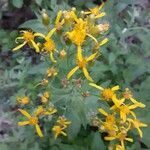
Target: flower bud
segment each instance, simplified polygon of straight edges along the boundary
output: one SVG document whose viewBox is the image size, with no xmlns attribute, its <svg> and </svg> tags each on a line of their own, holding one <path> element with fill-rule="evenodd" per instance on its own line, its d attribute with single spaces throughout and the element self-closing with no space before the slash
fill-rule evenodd
<svg viewBox="0 0 150 150">
<path fill-rule="evenodd" d="M 42 13 L 42 23 L 46 26 L 48 26 L 50 22 L 50 19 L 47 13 L 46 14 L 46 10 L 43 10 Z"/>
</svg>

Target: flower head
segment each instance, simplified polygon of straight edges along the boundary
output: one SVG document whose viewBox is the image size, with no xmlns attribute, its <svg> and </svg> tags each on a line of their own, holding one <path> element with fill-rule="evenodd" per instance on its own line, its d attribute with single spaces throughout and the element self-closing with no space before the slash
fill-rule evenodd
<svg viewBox="0 0 150 150">
<path fill-rule="evenodd" d="M 70 71 L 67 75 L 68 80 L 78 69 L 81 69 L 83 71 L 84 75 L 89 81 L 93 82 L 93 80 L 90 76 L 88 72 L 86 67 L 87 67 L 88 62 L 94 60 L 96 58 L 97 54 L 98 53 L 95 53 L 91 55 L 88 57 L 87 58 L 82 56 L 82 50 L 80 46 L 78 48 L 77 54 L 77 58 L 76 62 L 77 66 Z"/>
<path fill-rule="evenodd" d="M 53 67 L 49 68 L 48 67 L 47 73 L 47 77 L 54 77 L 58 74 L 57 70 Z"/>
<path fill-rule="evenodd" d="M 31 101 L 30 100 L 28 96 L 23 96 L 25 97 L 20 98 L 22 97 L 17 97 L 17 101 L 18 103 L 26 105 L 27 104 Z"/>
<path fill-rule="evenodd" d="M 22 109 L 19 109 L 20 113 L 26 117 L 28 119 L 26 121 L 18 122 L 18 125 L 21 126 L 30 125 L 35 126 L 37 134 L 41 137 L 43 137 L 42 131 L 41 130 L 39 124 L 38 116 L 35 114 L 32 116 L 26 111 Z"/>
<path fill-rule="evenodd" d="M 40 51 L 38 46 L 35 42 L 34 40 L 36 36 L 37 38 L 38 34 L 39 33 L 34 33 L 31 31 L 19 31 L 22 32 L 22 36 L 21 37 L 17 37 L 16 39 L 16 43 L 18 43 L 18 40 L 22 40 L 23 42 L 23 43 L 19 45 L 14 48 L 13 47 L 13 51 L 19 50 L 21 48 L 25 45 L 27 44 L 31 45 L 30 44 L 35 48 L 36 52 L 39 52 Z"/>
</svg>

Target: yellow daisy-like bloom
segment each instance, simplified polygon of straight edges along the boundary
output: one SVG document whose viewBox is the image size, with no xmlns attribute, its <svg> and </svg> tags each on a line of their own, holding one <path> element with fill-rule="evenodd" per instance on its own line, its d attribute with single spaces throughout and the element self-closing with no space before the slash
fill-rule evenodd
<svg viewBox="0 0 150 150">
<path fill-rule="evenodd" d="M 93 80 L 90 76 L 88 72 L 86 67 L 89 61 L 91 61 L 95 59 L 97 55 L 97 53 L 95 53 L 86 58 L 82 56 L 82 50 L 80 46 L 78 46 L 77 55 L 77 61 L 76 62 L 77 66 L 72 69 L 67 75 L 68 80 L 78 69 L 81 69 L 83 71 L 84 75 L 87 79 L 88 80 L 92 82 L 93 82 Z"/>
<path fill-rule="evenodd" d="M 104 139 L 108 141 L 111 141 L 117 139 L 121 142 L 121 146 L 123 150 L 125 149 L 124 142 L 125 140 L 131 142 L 133 142 L 133 139 L 132 138 L 128 138 L 127 136 L 127 132 L 128 130 L 124 128 L 121 129 L 121 130 L 117 135 L 113 136 L 106 136 Z"/>
<path fill-rule="evenodd" d="M 140 128 L 141 127 L 147 127 L 147 124 L 142 123 L 140 120 L 136 119 L 132 119 L 128 118 L 127 120 L 132 123 L 134 128 L 136 128 L 141 138 L 142 138 L 143 134 Z"/>
<path fill-rule="evenodd" d="M 100 129 L 103 127 L 103 130 L 107 132 L 108 132 L 109 136 L 113 136 L 116 135 L 117 130 L 118 132 L 118 127 L 116 125 L 116 119 L 114 115 L 115 114 L 109 114 L 104 110 L 100 108 L 100 109 L 97 110 L 106 117 L 105 120 L 105 122 L 102 122 L 101 120 L 102 125 Z"/>
<path fill-rule="evenodd" d="M 58 125 L 55 125 L 52 129 L 52 130 L 54 133 L 55 140 L 59 135 L 67 136 L 67 135 L 63 130 L 67 127 L 62 127 Z"/>
<path fill-rule="evenodd" d="M 43 103 L 47 103 L 47 102 L 49 98 L 50 97 L 49 92 L 46 91 L 46 93 L 45 91 L 41 97 L 41 102 Z"/>
<path fill-rule="evenodd" d="M 51 38 L 54 33 L 56 30 L 56 28 L 53 28 L 45 37 L 45 35 L 41 33 L 37 33 L 38 36 L 44 38 L 45 40 L 44 44 L 43 45 L 42 51 L 44 51 L 50 54 L 50 58 L 52 62 L 56 63 L 57 62 L 54 58 L 54 55 L 53 57 L 55 50 L 56 52 L 56 47 L 55 42 L 51 39 L 53 38 Z"/>
<path fill-rule="evenodd" d="M 71 121 L 68 121 L 64 116 L 60 116 L 57 121 L 58 124 L 62 126 L 67 127 L 70 123 L 71 125 Z"/>
<path fill-rule="evenodd" d="M 54 77 L 58 74 L 57 70 L 53 67 L 49 68 L 48 67 L 47 73 L 47 77 Z"/>
<path fill-rule="evenodd" d="M 52 115 L 57 112 L 57 108 L 56 110 L 54 106 L 50 106 L 47 110 L 46 108 L 43 114 L 46 115 Z"/>
<path fill-rule="evenodd" d="M 61 20 L 62 14 L 64 13 L 61 10 L 58 13 L 55 21 L 55 28 L 56 28 L 56 30 L 58 30 L 58 31 L 62 29 L 63 24 L 65 23 L 65 20 L 63 19 Z M 61 20 L 61 21 L 60 20 Z"/>
<path fill-rule="evenodd" d="M 108 101 L 111 100 L 112 100 L 113 96 L 114 96 L 116 91 L 119 90 L 119 86 L 118 85 L 111 88 L 104 88 L 93 83 L 90 83 L 89 85 L 94 87 L 100 90 L 101 91 L 103 92 L 101 94 L 103 99 Z"/>
<path fill-rule="evenodd" d="M 17 97 L 17 101 L 18 103 L 26 105 L 27 104 L 31 101 L 30 100 L 28 96 L 27 96 L 20 98 L 21 97 Z"/>
<path fill-rule="evenodd" d="M 88 26 L 88 22 L 83 20 L 82 18 L 78 18 L 80 19 L 76 19 L 76 22 L 74 27 L 72 31 L 66 33 L 71 41 L 73 41 L 71 42 L 77 45 L 77 46 L 81 46 L 84 42 L 86 37 L 87 36 L 91 38 L 97 43 L 96 37 L 95 39 L 90 33 L 89 35 L 87 32 Z"/>
<path fill-rule="evenodd" d="M 123 91 L 123 96 L 125 99 L 129 99 L 132 103 L 137 104 L 139 107 L 144 108 L 145 106 L 143 103 L 139 102 L 135 99 L 133 97 L 133 93 L 128 89 L 130 88 L 126 88 L 124 92 Z"/>
<path fill-rule="evenodd" d="M 38 114 L 32 116 L 26 111 L 22 109 L 20 109 L 18 110 L 22 113 L 21 114 L 25 116 L 28 120 L 20 122 L 18 122 L 18 125 L 21 126 L 30 125 L 35 126 L 37 134 L 41 137 L 43 137 L 43 134 L 41 130 L 39 125 L 39 121 L 37 116 Z"/>
<path fill-rule="evenodd" d="M 89 11 L 83 13 L 89 15 L 89 14 L 93 14 L 95 17 L 95 19 L 101 18 L 101 17 L 105 16 L 105 12 L 101 12 L 99 11 L 103 8 L 104 4 L 103 2 L 100 6 L 97 6 L 93 8 L 90 8 Z"/>
<path fill-rule="evenodd" d="M 13 47 L 13 51 L 14 51 L 18 50 L 24 46 L 24 45 L 29 44 L 29 46 L 32 45 L 35 49 L 37 53 L 40 51 L 38 46 L 35 42 L 34 40 L 36 36 L 37 37 L 39 33 L 34 33 L 31 31 L 19 31 L 22 32 L 22 36 L 21 37 L 17 37 L 16 39 L 16 43 L 18 43 L 18 39 L 19 40 L 25 41 L 23 43 L 19 45 L 14 48 Z"/>
</svg>

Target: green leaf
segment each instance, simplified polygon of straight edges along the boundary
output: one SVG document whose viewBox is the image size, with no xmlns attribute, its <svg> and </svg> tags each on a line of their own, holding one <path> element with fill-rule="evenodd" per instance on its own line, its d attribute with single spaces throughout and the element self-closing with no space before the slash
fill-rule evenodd
<svg viewBox="0 0 150 150">
<path fill-rule="evenodd" d="M 12 3 L 15 7 L 20 8 L 23 6 L 23 0 L 12 0 Z"/>
<path fill-rule="evenodd" d="M 101 138 L 100 133 L 96 132 L 97 133 L 93 133 L 93 138 L 91 146 L 91 150 L 101 150 L 99 149 L 103 150 L 106 150 L 106 147 L 103 142 Z"/>
</svg>

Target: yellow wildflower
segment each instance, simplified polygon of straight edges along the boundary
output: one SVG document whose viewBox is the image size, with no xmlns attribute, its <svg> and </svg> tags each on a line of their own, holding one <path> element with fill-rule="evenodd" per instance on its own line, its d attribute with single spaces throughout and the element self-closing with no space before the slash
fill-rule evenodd
<svg viewBox="0 0 150 150">
<path fill-rule="evenodd" d="M 19 40 L 25 41 L 23 43 L 19 45 L 14 48 L 13 47 L 13 51 L 19 50 L 21 48 L 25 45 L 27 44 L 30 45 L 30 44 L 35 48 L 36 52 L 39 52 L 40 51 L 38 46 L 35 42 L 34 40 L 36 36 L 37 37 L 39 33 L 34 33 L 31 31 L 19 31 L 22 32 L 23 35 L 21 37 L 17 37 L 16 39 L 16 43 L 18 43 L 18 39 Z"/>
<path fill-rule="evenodd" d="M 67 127 L 71 122 L 72 121 L 68 121 L 64 116 L 60 116 L 57 121 L 58 124 L 64 127 Z"/>
<path fill-rule="evenodd" d="M 67 135 L 63 130 L 67 127 L 62 127 L 58 125 L 55 125 L 52 129 L 52 130 L 54 133 L 55 140 L 59 135 L 67 136 Z"/>
<path fill-rule="evenodd" d="M 117 139 L 121 142 L 122 149 L 124 150 L 125 149 L 124 142 L 125 140 L 131 142 L 133 142 L 133 139 L 127 137 L 127 132 L 128 130 L 124 128 L 121 129 L 121 130 L 117 135 L 113 136 L 106 136 L 104 139 L 108 141 L 111 141 Z"/>
<path fill-rule="evenodd" d="M 82 70 L 84 74 L 84 75 L 87 79 L 88 80 L 92 82 L 93 82 L 93 80 L 90 76 L 88 72 L 86 67 L 89 61 L 91 61 L 95 59 L 97 55 L 97 53 L 95 53 L 86 58 L 82 56 L 82 50 L 80 46 L 79 45 L 77 52 L 77 61 L 76 62 L 77 66 L 72 69 L 67 75 L 68 80 L 78 69 L 82 69 Z"/>
<path fill-rule="evenodd" d="M 100 90 L 101 92 L 102 90 L 102 97 L 103 99 L 108 101 L 113 99 L 111 98 L 115 95 L 115 91 L 119 90 L 119 86 L 118 85 L 111 88 L 104 88 L 93 83 L 90 83 L 89 85 L 94 87 Z"/>
<path fill-rule="evenodd" d="M 57 75 L 58 74 L 57 70 L 53 67 L 49 68 L 48 67 L 47 73 L 47 77 L 53 77 Z"/>
<path fill-rule="evenodd" d="M 133 98 L 133 94 L 127 87 L 123 93 L 123 97 L 126 99 L 129 99 L 132 103 L 137 104 L 139 107 L 144 108 L 145 106 L 143 103 L 139 102 L 135 99 Z"/>
<path fill-rule="evenodd" d="M 41 101 L 42 103 L 46 103 L 48 101 L 50 94 L 49 96 L 49 92 L 46 91 L 46 93 L 45 91 L 41 97 Z"/>
<path fill-rule="evenodd" d="M 116 150 L 125 150 L 125 148 L 120 145 L 117 144 L 116 146 Z"/>
<path fill-rule="evenodd" d="M 22 109 L 19 109 L 19 110 L 22 114 L 23 115 L 28 119 L 28 120 L 20 122 L 18 122 L 18 125 L 21 126 L 30 125 L 35 126 L 37 134 L 41 137 L 43 137 L 43 135 L 39 125 L 39 121 L 37 115 L 35 115 L 31 116 L 28 112 Z"/>
<path fill-rule="evenodd" d="M 136 119 L 132 119 L 128 118 L 127 120 L 131 122 L 133 124 L 134 128 L 136 128 L 137 129 L 140 136 L 142 139 L 143 134 L 140 128 L 141 127 L 147 127 L 147 124 L 142 123 L 140 120 Z"/>
<path fill-rule="evenodd" d="M 87 24 L 88 25 L 87 21 L 85 21 L 81 18 L 77 19 L 76 18 L 76 22 L 72 31 L 66 33 L 71 41 L 73 41 L 71 42 L 77 45 L 77 46 L 81 46 L 85 40 L 86 36 L 89 36 L 91 38 L 97 43 L 97 41 L 92 35 L 87 33 L 87 26 L 88 28 Z"/>
<path fill-rule="evenodd" d="M 100 18 L 104 16 L 105 16 L 105 12 L 101 12 L 99 11 L 103 8 L 104 4 L 103 2 L 100 6 L 97 6 L 93 8 L 90 8 L 89 11 L 88 11 L 84 13 L 88 15 L 91 14 L 95 16 L 95 19 Z"/>
<path fill-rule="evenodd" d="M 57 112 L 57 108 L 56 110 L 54 106 L 50 106 L 49 108 L 44 111 L 44 115 L 51 115 Z"/>
<path fill-rule="evenodd" d="M 55 42 L 51 39 L 53 38 L 51 38 L 54 33 L 56 30 L 56 28 L 54 28 L 45 36 L 44 34 L 40 33 L 37 34 L 38 36 L 44 38 L 45 40 L 44 44 L 43 45 L 42 51 L 44 51 L 50 54 L 50 58 L 52 62 L 56 63 L 56 61 L 53 56 L 55 51 L 56 51 L 56 47 Z"/>
<path fill-rule="evenodd" d="M 17 101 L 18 103 L 26 105 L 27 104 L 31 101 L 30 100 L 28 96 L 25 96 L 21 98 L 19 97 L 17 97 Z"/>
</svg>

